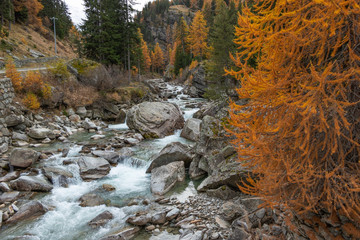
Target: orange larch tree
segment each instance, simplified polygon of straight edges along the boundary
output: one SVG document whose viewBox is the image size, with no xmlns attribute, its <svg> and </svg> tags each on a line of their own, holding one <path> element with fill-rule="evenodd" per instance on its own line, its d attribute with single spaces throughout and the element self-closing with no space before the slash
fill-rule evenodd
<svg viewBox="0 0 360 240">
<path fill-rule="evenodd" d="M 155 47 L 153 52 L 152 53 L 152 61 L 153 71 L 161 72 L 159 71 L 163 70 L 164 64 L 164 55 L 162 50 L 159 45 L 159 43 L 157 43 Z"/>
<path fill-rule="evenodd" d="M 144 62 L 144 69 L 145 71 L 149 71 L 151 66 L 151 59 L 147 45 L 148 44 L 144 41 L 142 41 L 142 51 Z"/>
<path fill-rule="evenodd" d="M 194 18 L 190 28 L 188 39 L 187 39 L 190 45 L 190 48 L 194 56 L 197 57 L 197 56 L 201 58 L 205 55 L 206 51 L 208 48 L 207 40 L 208 36 L 208 32 L 209 30 L 207 26 L 206 28 L 206 22 L 203 15 L 201 11 L 197 11 Z"/>
<path fill-rule="evenodd" d="M 244 105 L 231 104 L 229 131 L 237 138 L 233 141 L 237 148 L 239 159 L 244 165 L 252 170 L 256 178 L 251 178 L 240 188 L 245 192 L 263 197 L 266 202 L 272 206 L 281 204 L 299 213 L 316 212 L 323 209 L 329 212 L 338 211 L 350 218 L 359 220 L 360 212 L 360 154 L 360 93 L 360 8 L 358 0 L 342 0 L 334 1 L 316 0 L 289 1 L 267 0 L 256 0 L 252 11 L 247 6 L 239 16 L 235 42 L 238 46 L 238 51 L 232 58 L 239 70 L 229 70 L 228 73 L 240 80 L 242 87 L 237 90 L 239 97 L 246 100 Z"/>
<path fill-rule="evenodd" d="M 40 17 L 38 16 L 39 12 L 45 7 L 37 0 L 14 0 L 13 5 L 14 3 L 14 9 L 16 12 L 20 12 L 21 11 L 25 8 L 27 12 L 28 16 L 28 19 L 29 23 L 33 25 L 42 29 L 42 21 Z"/>
</svg>

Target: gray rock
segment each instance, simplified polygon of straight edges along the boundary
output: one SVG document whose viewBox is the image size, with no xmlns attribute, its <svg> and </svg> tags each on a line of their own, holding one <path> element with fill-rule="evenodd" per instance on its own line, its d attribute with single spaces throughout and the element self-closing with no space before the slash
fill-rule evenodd
<svg viewBox="0 0 360 240">
<path fill-rule="evenodd" d="M 173 162 L 169 164 L 156 168 L 154 168 L 151 172 L 151 191 L 155 194 L 162 195 L 169 191 L 177 182 L 180 182 L 185 180 L 185 171 L 184 162 L 180 161 L 182 162 Z"/>
<path fill-rule="evenodd" d="M 16 213 L 6 221 L 7 224 L 12 223 L 16 223 L 23 220 L 29 219 L 31 218 L 32 219 L 42 215 L 46 213 L 47 212 L 47 208 L 37 201 L 34 201 L 27 203 L 20 207 L 19 211 Z"/>
<path fill-rule="evenodd" d="M 87 130 L 93 129 L 97 129 L 97 128 L 96 124 L 91 121 L 87 118 L 86 118 L 82 124 L 82 127 Z"/>
<path fill-rule="evenodd" d="M 20 193 L 17 191 L 12 191 L 10 192 L 6 192 L 1 195 L 0 196 L 0 204 L 7 202 L 12 202 L 19 198 Z"/>
<path fill-rule="evenodd" d="M 68 183 L 68 179 L 74 177 L 72 173 L 64 168 L 60 167 L 55 167 L 51 166 L 49 167 L 45 167 L 43 168 L 44 174 L 53 184 L 58 185 L 63 187 L 67 187 Z"/>
<path fill-rule="evenodd" d="M 11 172 L 0 178 L 0 182 L 8 182 L 17 178 L 20 176 L 20 172 L 16 171 L 12 171 L 14 172 Z"/>
<path fill-rule="evenodd" d="M 70 116 L 69 119 L 71 122 L 79 123 L 81 121 L 81 117 L 78 115 L 76 114 L 74 114 Z"/>
<path fill-rule="evenodd" d="M 31 149 L 17 148 L 15 148 L 11 153 L 9 160 L 9 162 L 12 166 L 25 168 L 30 166 L 35 163 L 38 159 L 40 154 L 37 152 Z"/>
<path fill-rule="evenodd" d="M 238 190 L 237 192 L 228 187 L 229 186 L 224 185 L 216 189 L 211 189 L 206 191 L 206 194 L 210 196 L 219 198 L 223 200 L 229 200 L 234 198 L 240 195 L 240 193 Z"/>
<path fill-rule="evenodd" d="M 89 193 L 84 195 L 79 199 L 80 203 L 79 205 L 82 207 L 89 207 L 98 206 L 104 204 L 105 204 L 105 200 L 103 198 L 96 194 L 92 193 Z"/>
<path fill-rule="evenodd" d="M 104 211 L 104 212 L 100 214 L 90 221 L 88 224 L 89 225 L 93 228 L 97 228 L 103 226 L 108 223 L 108 222 L 114 218 L 114 217 L 112 213 L 108 211 Z"/>
<path fill-rule="evenodd" d="M 198 141 L 200 137 L 200 127 L 201 121 L 200 119 L 190 118 L 185 123 L 185 125 L 180 135 L 182 137 L 192 141 Z"/>
<path fill-rule="evenodd" d="M 199 165 L 200 159 L 201 158 L 196 157 L 191 163 L 189 169 L 189 175 L 191 179 L 196 180 L 201 178 L 207 174 L 204 170 L 200 169 L 198 165 Z"/>
<path fill-rule="evenodd" d="M 7 192 L 11 191 L 11 190 L 8 185 L 8 184 L 4 182 L 0 182 L 0 191 L 5 192 Z"/>
<path fill-rule="evenodd" d="M 238 240 L 242 239 L 246 240 L 251 239 L 251 235 L 244 230 L 245 229 L 238 227 L 234 227 L 236 228 L 233 228 L 232 232 L 228 239 L 231 240 Z"/>
<path fill-rule="evenodd" d="M 158 212 L 154 214 L 151 218 L 151 223 L 156 225 L 157 224 L 164 224 L 166 221 L 166 213 L 164 212 Z"/>
<path fill-rule="evenodd" d="M 95 150 L 97 151 L 92 151 L 92 154 L 98 157 L 100 157 L 106 159 L 110 164 L 114 164 L 117 163 L 120 158 L 118 153 L 114 152 L 106 151 Z"/>
<path fill-rule="evenodd" d="M 203 232 L 201 231 L 192 232 L 191 229 L 190 231 L 186 231 L 180 236 L 179 240 L 202 240 L 203 234 Z"/>
<path fill-rule="evenodd" d="M 47 138 L 47 137 L 53 139 L 55 137 L 53 133 L 50 129 L 46 128 L 30 128 L 28 132 L 28 136 L 29 136 L 34 139 L 41 140 Z"/>
<path fill-rule="evenodd" d="M 153 159 L 149 167 L 146 172 L 150 173 L 152 169 L 165 165 L 166 165 L 172 162 L 182 161 L 185 163 L 185 167 L 189 167 L 192 159 L 191 149 L 190 147 L 179 142 L 174 142 L 165 146 Z"/>
<path fill-rule="evenodd" d="M 166 220 L 169 221 L 175 218 L 180 214 L 180 210 L 178 208 L 174 208 L 166 214 Z"/>
<path fill-rule="evenodd" d="M 216 222 L 221 228 L 226 229 L 230 227 L 230 223 L 223 219 L 218 216 L 216 216 L 215 219 Z"/>
<path fill-rule="evenodd" d="M 94 180 L 101 178 L 105 176 L 109 173 L 110 169 L 110 163 L 103 158 L 86 157 L 84 156 L 79 158 L 78 163 L 78 164 L 80 168 L 80 174 L 83 180 L 87 181 Z"/>
<path fill-rule="evenodd" d="M 237 218 L 243 216 L 247 214 L 247 213 L 243 206 L 242 206 L 231 201 L 226 201 L 221 207 L 221 215 L 224 219 L 225 220 L 231 222 Z"/>
<path fill-rule="evenodd" d="M 133 238 L 140 230 L 140 228 L 138 227 L 128 227 L 123 229 L 118 233 L 101 238 L 100 240 L 128 240 L 133 239 Z"/>
<path fill-rule="evenodd" d="M 78 107 L 76 111 L 76 114 L 80 116 L 81 118 L 85 118 L 87 113 L 87 109 L 86 108 L 82 106 L 83 107 Z"/>
<path fill-rule="evenodd" d="M 37 58 L 44 57 L 46 56 L 38 51 L 31 49 L 29 49 L 29 51 L 32 57 Z"/>
<path fill-rule="evenodd" d="M 13 132 L 12 135 L 12 139 L 15 140 L 25 141 L 25 142 L 29 141 L 29 139 L 27 135 L 22 133 L 17 132 Z"/>
<path fill-rule="evenodd" d="M 156 138 L 163 137 L 169 135 L 173 133 L 175 129 L 179 129 L 183 127 L 184 121 L 182 114 L 178 106 L 170 103 L 160 102 L 143 102 L 143 103 L 136 105 L 129 110 L 127 117 L 127 124 L 130 129 L 134 129 L 138 131 L 146 138 Z"/>
<path fill-rule="evenodd" d="M 128 218 L 126 222 L 137 226 L 143 226 L 150 222 L 151 221 L 151 217 L 147 214 L 143 214 L 145 215 L 136 216 L 132 216 Z"/>
<path fill-rule="evenodd" d="M 24 123 L 24 116 L 20 115 L 12 114 L 9 115 L 5 117 L 5 122 L 8 127 L 13 127 L 18 125 Z"/>
<path fill-rule="evenodd" d="M 10 182 L 10 187 L 15 190 L 22 191 L 32 191 L 47 192 L 52 191 L 53 187 L 48 180 L 41 176 L 22 176 L 17 179 Z"/>
</svg>

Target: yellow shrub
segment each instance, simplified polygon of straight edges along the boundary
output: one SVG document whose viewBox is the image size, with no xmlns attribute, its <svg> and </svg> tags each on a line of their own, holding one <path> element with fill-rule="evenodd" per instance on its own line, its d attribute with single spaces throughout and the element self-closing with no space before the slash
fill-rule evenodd
<svg viewBox="0 0 360 240">
<path fill-rule="evenodd" d="M 50 99 L 52 95 L 52 93 L 51 86 L 48 84 L 46 83 L 42 86 L 41 91 L 43 99 Z"/>
<path fill-rule="evenodd" d="M 37 97 L 36 95 L 32 93 L 28 93 L 24 99 L 23 100 L 24 105 L 28 108 L 32 110 L 36 110 L 40 108 L 40 102 L 39 102 Z"/>
<path fill-rule="evenodd" d="M 14 63 L 12 58 L 9 58 L 5 66 L 6 70 L 6 77 L 10 78 L 12 82 L 14 88 L 16 92 L 20 92 L 23 88 L 23 86 L 22 84 L 23 80 L 20 73 L 17 71 Z"/>
<path fill-rule="evenodd" d="M 70 76 L 70 74 L 67 68 L 67 65 L 65 61 L 61 59 L 60 60 L 49 66 L 48 67 L 49 72 L 51 72 L 55 77 L 60 78 L 63 80 L 65 80 L 69 78 Z"/>
<path fill-rule="evenodd" d="M 189 68 L 189 70 L 191 70 L 198 66 L 198 64 L 199 64 L 197 60 L 193 60 L 190 65 Z"/>
<path fill-rule="evenodd" d="M 41 74 L 38 72 L 33 71 L 29 71 L 26 76 L 23 82 L 23 86 L 26 91 L 27 92 L 31 92 L 35 93 L 40 94 L 42 93 L 42 89 L 44 85 L 44 83 Z"/>
</svg>

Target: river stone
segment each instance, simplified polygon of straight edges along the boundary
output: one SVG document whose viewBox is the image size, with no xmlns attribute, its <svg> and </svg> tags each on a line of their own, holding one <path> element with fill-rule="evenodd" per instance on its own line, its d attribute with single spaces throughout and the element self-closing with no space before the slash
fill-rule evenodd
<svg viewBox="0 0 360 240">
<path fill-rule="evenodd" d="M 79 199 L 80 203 L 79 205 L 82 207 L 89 207 L 98 206 L 104 204 L 105 204 L 105 200 L 103 198 L 96 194 L 92 193 L 89 193 L 84 195 Z"/>
<path fill-rule="evenodd" d="M 145 215 L 136 216 L 132 216 L 127 219 L 126 222 L 137 226 L 143 226 L 150 222 L 151 221 L 151 217 L 147 214 L 143 214 Z"/>
<path fill-rule="evenodd" d="M 222 216 L 224 220 L 231 222 L 237 218 L 243 216 L 247 214 L 246 209 L 245 211 L 244 207 L 237 203 L 235 203 L 231 201 L 226 201 L 221 207 L 221 216 Z"/>
<path fill-rule="evenodd" d="M 180 161 L 178 162 L 173 162 L 169 164 L 156 168 L 154 168 L 151 172 L 151 190 L 154 194 L 163 195 L 167 192 L 178 182 L 184 181 L 185 179 L 185 169 L 184 162 Z"/>
<path fill-rule="evenodd" d="M 30 140 L 29 139 L 27 135 L 22 133 L 17 132 L 13 132 L 12 135 L 12 139 L 14 140 L 18 140 L 26 142 Z"/>
<path fill-rule="evenodd" d="M 42 140 L 48 137 L 48 138 L 53 139 L 55 137 L 53 133 L 50 129 L 46 128 L 30 128 L 28 132 L 28 136 L 29 136 L 34 139 L 41 140 Z"/>
<path fill-rule="evenodd" d="M 152 169 L 171 163 L 171 162 L 182 161 L 185 163 L 185 167 L 189 167 L 192 159 L 191 151 L 190 147 L 179 142 L 174 142 L 165 146 L 153 159 L 149 167 L 146 172 L 150 173 Z"/>
<path fill-rule="evenodd" d="M 82 127 L 87 130 L 93 129 L 97 129 L 97 128 L 96 124 L 91 121 L 87 118 L 86 118 L 82 124 Z"/>
<path fill-rule="evenodd" d="M 170 103 L 160 102 L 144 102 L 134 106 L 128 111 L 127 120 L 127 124 L 130 129 L 134 129 L 138 131 L 146 138 L 155 138 L 164 137 L 173 133 L 175 129 L 181 129 L 184 124 L 184 119 L 180 110 L 178 106 L 174 104 Z"/>
<path fill-rule="evenodd" d="M 20 172 L 18 171 L 12 171 L 14 172 L 10 172 L 8 173 L 4 176 L 0 178 L 0 182 L 7 182 L 15 179 L 19 177 L 20 176 Z"/>
<path fill-rule="evenodd" d="M 20 207 L 19 211 L 16 213 L 5 222 L 8 223 L 15 223 L 26 219 L 35 218 L 44 214 L 47 212 L 47 208 L 44 206 L 38 201 L 33 201 L 28 203 L 27 203 Z"/>
<path fill-rule="evenodd" d="M 49 166 L 50 167 L 45 167 L 43 168 L 44 174 L 53 184 L 58 184 L 62 187 L 67 187 L 68 185 L 68 178 L 72 178 L 74 177 L 72 173 L 69 171 L 61 167 L 57 167 Z"/>
<path fill-rule="evenodd" d="M 200 125 L 202 121 L 200 119 L 190 118 L 185 123 L 185 125 L 180 135 L 182 137 L 189 140 L 194 141 L 198 141 L 200 137 Z"/>
<path fill-rule="evenodd" d="M 12 191 L 10 192 L 6 192 L 0 195 L 0 204 L 7 202 L 12 202 L 14 201 L 19 197 L 20 193 L 21 192 L 16 191 Z"/>
<path fill-rule="evenodd" d="M 10 187 L 15 190 L 22 191 L 32 191 L 47 192 L 51 191 L 53 187 L 48 180 L 41 176 L 22 176 L 17 179 L 10 182 Z"/>
<path fill-rule="evenodd" d="M 119 158 L 120 158 L 118 153 L 114 152 L 105 151 L 95 150 L 97 151 L 92 151 L 92 154 L 98 157 L 104 158 L 105 159 L 111 164 L 116 164 L 118 162 Z"/>
<path fill-rule="evenodd" d="M 9 160 L 11 166 L 20 167 L 25 168 L 30 166 L 35 163 L 35 162 L 39 157 L 39 153 L 31 149 L 15 148 L 11 153 Z"/>
<path fill-rule="evenodd" d="M 22 115 L 11 114 L 5 117 L 5 122 L 8 128 L 9 127 L 13 127 L 18 125 L 24 123 L 24 116 Z"/>
<path fill-rule="evenodd" d="M 180 236 L 179 240 L 202 240 L 203 234 L 203 232 L 202 231 L 198 231 L 194 232 L 189 229 L 189 231 L 186 231 Z"/>
<path fill-rule="evenodd" d="M 79 115 L 75 114 L 74 114 L 70 116 L 69 119 L 72 123 L 73 122 L 77 123 L 81 121 L 81 117 Z"/>
<path fill-rule="evenodd" d="M 76 111 L 76 114 L 80 116 L 82 118 L 86 117 L 87 111 L 87 110 L 83 105 L 82 107 L 78 107 Z"/>
<path fill-rule="evenodd" d="M 103 226 L 108 223 L 108 222 L 114 218 L 114 217 L 112 213 L 108 211 L 104 211 L 89 222 L 88 225 L 89 225 L 93 228 L 97 228 Z"/>
<path fill-rule="evenodd" d="M 207 174 L 204 170 L 200 169 L 199 166 L 198 166 L 201 159 L 202 158 L 196 157 L 195 158 L 191 163 L 189 169 L 189 175 L 192 180 L 196 180 L 201 178 Z"/>
<path fill-rule="evenodd" d="M 99 240 L 128 240 L 133 239 L 133 238 L 140 230 L 140 228 L 138 227 L 127 227 L 123 229 L 118 233 L 114 234 L 102 238 Z"/>
<path fill-rule="evenodd" d="M 80 174 L 83 180 L 88 181 L 95 180 L 101 178 L 105 176 L 109 173 L 110 169 L 110 165 L 108 161 L 107 162 L 104 158 L 86 157 L 84 156 L 79 158 L 78 163 L 78 164 L 80 168 Z"/>
<path fill-rule="evenodd" d="M 7 192 L 11 191 L 11 190 L 8 185 L 8 184 L 4 182 L 0 182 L 0 191 L 5 192 Z"/>
<path fill-rule="evenodd" d="M 166 212 L 158 212 L 154 214 L 151 218 L 151 223 L 156 225 L 159 224 L 164 224 L 166 221 Z"/>
<path fill-rule="evenodd" d="M 166 220 L 169 221 L 175 218 L 180 214 L 180 210 L 178 208 L 174 208 L 166 214 Z"/>
<path fill-rule="evenodd" d="M 223 200 L 229 200 L 234 198 L 238 196 L 239 196 L 240 192 L 237 192 L 228 187 L 229 186 L 224 185 L 216 189 L 207 190 L 206 193 L 208 195 L 214 197 L 219 198 Z"/>
</svg>

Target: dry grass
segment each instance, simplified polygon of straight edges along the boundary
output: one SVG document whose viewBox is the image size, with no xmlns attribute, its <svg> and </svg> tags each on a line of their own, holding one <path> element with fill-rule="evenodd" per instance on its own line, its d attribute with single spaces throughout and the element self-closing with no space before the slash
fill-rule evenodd
<svg viewBox="0 0 360 240">
<path fill-rule="evenodd" d="M 42 35 L 31 27 L 17 24 L 13 24 L 7 41 L 10 42 L 13 48 L 12 54 L 22 59 L 25 56 L 32 59 L 29 49 L 33 49 L 42 53 L 46 56 L 54 56 L 54 41 L 53 36 L 51 31 L 44 36 Z M 70 41 L 57 39 L 57 46 L 58 56 L 60 56 L 69 59 L 77 57 L 70 44 Z M 0 57 L 8 58 L 8 54 L 4 51 L 0 51 Z"/>
</svg>

